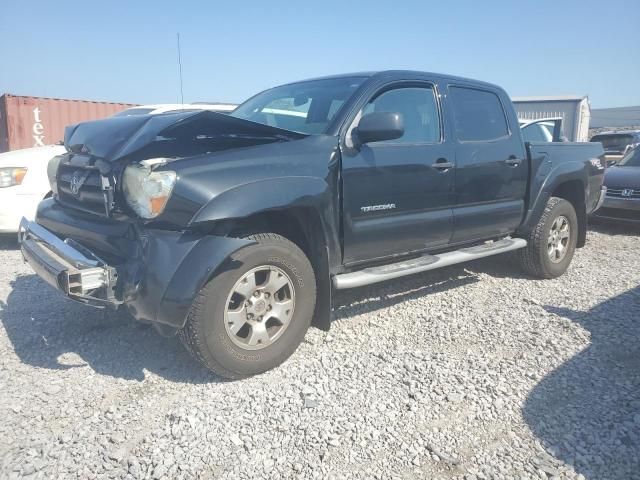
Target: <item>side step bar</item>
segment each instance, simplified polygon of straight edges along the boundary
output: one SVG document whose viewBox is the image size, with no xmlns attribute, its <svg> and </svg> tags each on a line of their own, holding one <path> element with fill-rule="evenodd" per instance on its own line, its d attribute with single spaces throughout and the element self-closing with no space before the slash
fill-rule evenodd
<svg viewBox="0 0 640 480">
<path fill-rule="evenodd" d="M 366 268 L 358 271 L 333 276 L 334 288 L 339 289 L 345 289 L 363 286 L 421 272 L 432 270 L 489 256 L 519 249 L 526 247 L 527 243 L 523 238 L 508 238 L 476 246 L 435 255 L 424 255 L 416 258 L 382 266 Z"/>
</svg>

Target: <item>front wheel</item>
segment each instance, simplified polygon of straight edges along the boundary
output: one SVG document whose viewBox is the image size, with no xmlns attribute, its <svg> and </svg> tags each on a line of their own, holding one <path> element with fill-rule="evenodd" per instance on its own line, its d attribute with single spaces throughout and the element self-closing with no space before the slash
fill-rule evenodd
<svg viewBox="0 0 640 480">
<path fill-rule="evenodd" d="M 527 247 L 518 251 L 519 259 L 524 270 L 534 277 L 546 279 L 559 277 L 566 271 L 573 257 L 577 243 L 578 227 L 577 215 L 572 204 L 563 198 L 551 197 L 538 223 L 529 235 Z"/>
<path fill-rule="evenodd" d="M 228 267 L 207 283 L 195 300 L 185 326 L 179 334 L 184 345 L 208 368 L 226 378 L 237 379 L 257 374 L 276 367 L 290 356 L 302 341 L 312 319 L 316 298 L 315 276 L 311 264 L 299 247 L 280 235 L 269 233 L 262 233 L 246 237 L 258 243 L 242 249 L 232 255 Z"/>
</svg>

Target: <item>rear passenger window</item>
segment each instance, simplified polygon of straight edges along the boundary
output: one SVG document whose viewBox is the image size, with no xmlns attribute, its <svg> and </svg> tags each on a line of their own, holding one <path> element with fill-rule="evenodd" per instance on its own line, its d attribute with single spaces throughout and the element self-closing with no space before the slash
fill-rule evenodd
<svg viewBox="0 0 640 480">
<path fill-rule="evenodd" d="M 494 140 L 509 135 L 505 114 L 498 96 L 491 92 L 476 89 L 460 87 L 449 87 L 450 102 L 453 109 L 457 138 L 461 141 L 485 141 Z"/>
</svg>

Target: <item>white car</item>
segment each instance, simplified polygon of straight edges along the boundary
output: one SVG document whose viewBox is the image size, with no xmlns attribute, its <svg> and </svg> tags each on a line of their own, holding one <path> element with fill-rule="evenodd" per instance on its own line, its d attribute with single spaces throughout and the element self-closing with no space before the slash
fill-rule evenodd
<svg viewBox="0 0 640 480">
<path fill-rule="evenodd" d="M 114 115 L 114 117 L 152 114 L 150 115 L 164 113 L 183 111 L 190 111 L 205 110 L 223 113 L 228 113 L 234 110 L 237 106 L 236 104 L 222 103 L 206 103 L 181 104 L 163 104 L 141 105 L 126 109 Z"/>
<path fill-rule="evenodd" d="M 51 145 L 47 146 L 16 150 L 0 154 L 0 233 L 17 233 L 20 221 L 23 216 L 33 220 L 39 202 L 48 196 L 50 192 L 50 187 L 47 172 L 47 166 L 50 159 L 67 151 L 63 145 Z"/>
</svg>

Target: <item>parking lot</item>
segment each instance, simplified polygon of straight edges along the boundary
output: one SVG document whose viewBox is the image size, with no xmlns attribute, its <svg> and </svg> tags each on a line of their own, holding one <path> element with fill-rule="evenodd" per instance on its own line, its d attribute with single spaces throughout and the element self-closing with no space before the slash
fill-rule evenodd
<svg viewBox="0 0 640 480">
<path fill-rule="evenodd" d="M 65 478 L 561 478 L 630 479 L 640 475 L 640 230 L 600 225 L 589 231 L 587 247 L 578 251 L 567 275 L 551 281 L 526 279 L 507 255 L 342 293 L 335 299 L 333 327 L 328 334 L 312 328 L 298 351 L 280 368 L 247 380 L 227 383 L 211 375 L 190 358 L 175 338 L 163 338 L 147 326 L 65 300 L 25 267 L 12 237 L 0 239 L 0 478 Z"/>
</svg>

